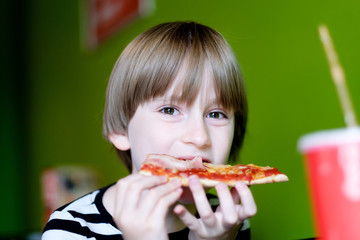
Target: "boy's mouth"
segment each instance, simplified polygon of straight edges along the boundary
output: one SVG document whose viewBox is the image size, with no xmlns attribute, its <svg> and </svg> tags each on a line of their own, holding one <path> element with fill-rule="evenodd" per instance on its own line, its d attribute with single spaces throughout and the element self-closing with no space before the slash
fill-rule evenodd
<svg viewBox="0 0 360 240">
<path fill-rule="evenodd" d="M 208 163 L 212 162 L 208 159 L 204 157 L 198 156 L 186 156 L 184 157 L 178 157 L 179 160 L 188 161 L 192 160 L 196 157 L 201 157 L 203 163 Z"/>
</svg>

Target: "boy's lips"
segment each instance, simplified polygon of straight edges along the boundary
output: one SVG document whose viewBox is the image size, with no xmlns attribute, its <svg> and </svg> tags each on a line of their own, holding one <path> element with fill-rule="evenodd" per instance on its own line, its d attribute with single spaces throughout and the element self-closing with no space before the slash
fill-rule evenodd
<svg viewBox="0 0 360 240">
<path fill-rule="evenodd" d="M 196 157 L 201 157 L 202 161 L 205 162 L 209 163 L 211 162 L 208 158 L 198 155 L 194 156 L 186 156 L 176 157 L 180 160 L 184 160 L 185 161 L 192 160 Z"/>
</svg>

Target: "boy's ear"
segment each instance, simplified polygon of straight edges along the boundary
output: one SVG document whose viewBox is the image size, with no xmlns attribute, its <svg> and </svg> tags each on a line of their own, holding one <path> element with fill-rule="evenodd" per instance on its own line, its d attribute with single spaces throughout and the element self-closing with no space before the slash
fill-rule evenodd
<svg viewBox="0 0 360 240">
<path fill-rule="evenodd" d="M 122 134 L 115 134 L 113 133 L 109 135 L 109 139 L 116 148 L 122 151 L 126 151 L 130 149 L 130 144 L 129 139 L 127 135 L 127 134 L 120 133 Z"/>
</svg>

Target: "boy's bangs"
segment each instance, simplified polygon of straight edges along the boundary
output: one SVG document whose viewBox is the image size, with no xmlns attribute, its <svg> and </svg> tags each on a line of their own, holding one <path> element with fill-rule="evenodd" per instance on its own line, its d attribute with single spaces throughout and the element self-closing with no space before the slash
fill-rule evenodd
<svg viewBox="0 0 360 240">
<path fill-rule="evenodd" d="M 201 88 L 205 87 L 211 82 L 216 93 L 217 103 L 223 107 L 237 111 L 241 111 L 244 91 L 242 88 L 242 78 L 237 65 L 237 61 L 230 47 L 226 42 L 221 35 L 211 29 L 204 27 L 200 27 L 192 23 L 183 25 L 181 23 L 177 28 L 154 30 L 151 35 L 151 39 L 157 43 L 147 47 L 144 45 L 140 47 L 141 51 L 138 56 L 146 56 L 146 61 L 144 65 L 138 65 L 142 68 L 140 76 L 135 82 L 138 87 L 138 94 L 132 94 L 137 98 L 139 104 L 156 97 L 162 96 L 168 92 L 172 87 L 174 90 L 170 97 L 174 100 L 184 102 L 190 105 L 194 102 Z M 208 81 L 204 77 L 205 72 L 210 70 L 213 81 Z M 182 76 L 181 81 L 175 83 L 175 79 L 180 72 Z M 165 31 L 168 35 L 163 35 Z"/>
<path fill-rule="evenodd" d="M 212 88 L 215 90 L 216 98 L 216 103 L 224 108 L 233 110 L 235 112 L 241 113 L 247 104 L 246 101 L 245 90 L 243 87 L 242 79 L 237 65 L 233 65 L 233 62 L 224 63 L 223 59 L 219 60 L 215 56 L 199 59 L 200 58 L 190 56 L 190 60 L 187 65 L 181 80 L 179 83 L 174 82 L 173 90 L 175 89 L 172 100 L 179 100 L 189 105 L 193 104 L 200 91 L 205 88 L 205 90 Z M 217 64 L 221 61 L 222 65 Z M 210 94 L 210 91 L 205 92 Z M 208 96 L 206 99 L 210 99 Z"/>
<path fill-rule="evenodd" d="M 226 66 L 217 64 L 219 61 L 212 58 L 209 59 L 204 56 L 195 55 L 190 53 L 181 62 L 184 64 L 179 64 L 175 68 L 177 72 L 166 76 L 162 73 L 163 79 L 154 79 L 148 89 L 153 89 L 143 98 L 145 101 L 150 99 L 165 95 L 170 89 L 174 90 L 170 92 L 171 96 L 169 96 L 171 101 L 175 102 L 179 101 L 185 103 L 189 106 L 193 104 L 202 88 L 214 87 L 216 95 L 216 103 L 225 108 L 234 110 L 236 112 L 241 110 L 242 108 L 241 104 L 243 91 L 241 91 L 239 81 L 240 76 L 237 75 L 238 71 L 231 70 L 229 75 L 229 68 L 233 68 L 233 66 Z M 182 74 L 180 81 L 175 80 L 178 74 Z M 208 85 L 212 83 L 212 87 Z"/>
<path fill-rule="evenodd" d="M 182 77 L 181 81 L 177 82 L 173 81 L 174 86 L 171 87 L 174 89 L 171 100 L 184 102 L 189 106 L 193 104 L 201 90 L 206 90 L 205 94 L 210 94 L 209 89 L 214 89 L 216 96 L 216 104 L 227 109 L 231 109 L 235 111 L 239 110 L 239 107 L 237 103 L 241 101 L 239 92 L 231 86 L 238 85 L 231 81 L 238 81 L 222 70 L 225 68 L 221 68 L 212 64 L 207 60 L 203 60 L 202 62 L 196 61 L 190 62 L 186 68 L 185 74 Z M 207 95 L 205 99 L 211 99 Z"/>
<path fill-rule="evenodd" d="M 201 88 L 205 86 L 204 74 L 206 70 L 204 60 L 200 60 L 198 56 L 191 57 L 187 56 L 182 62 L 184 62 L 180 66 L 176 74 L 177 75 L 168 81 L 170 81 L 168 87 L 162 94 L 163 95 L 167 93 L 171 94 L 170 99 L 173 102 L 180 102 L 185 103 L 189 106 L 193 104 L 197 97 Z M 170 88 L 172 90 L 169 93 Z"/>
<path fill-rule="evenodd" d="M 171 94 L 170 100 L 184 102 L 190 106 L 195 100 L 204 81 L 203 76 L 206 69 L 206 61 L 204 56 L 205 54 L 200 52 L 194 53 L 193 49 L 174 47 L 171 43 L 167 48 L 167 52 L 171 54 L 154 54 L 148 62 L 151 66 L 146 67 L 150 71 L 143 71 L 144 75 L 140 78 L 142 83 L 143 87 L 138 89 L 141 89 L 144 91 L 137 96 L 140 102 L 144 102 L 150 99 L 166 95 L 167 93 Z M 175 80 L 180 76 L 179 81 Z M 172 88 L 174 91 L 169 92 Z M 163 44 L 163 49 L 166 48 Z M 143 86 L 146 82 L 146 87 Z"/>
</svg>

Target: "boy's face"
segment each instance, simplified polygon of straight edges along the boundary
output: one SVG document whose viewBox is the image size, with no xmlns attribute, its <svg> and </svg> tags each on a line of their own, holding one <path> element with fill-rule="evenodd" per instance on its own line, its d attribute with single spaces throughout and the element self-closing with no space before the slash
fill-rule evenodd
<svg viewBox="0 0 360 240">
<path fill-rule="evenodd" d="M 234 115 L 232 110 L 222 108 L 216 101 L 216 96 L 211 77 L 208 70 L 204 74 L 204 79 L 200 90 L 194 103 L 190 106 L 183 102 L 170 101 L 179 94 L 178 88 L 181 84 L 183 74 L 181 70 L 175 80 L 172 88 L 169 89 L 164 96 L 158 97 L 139 105 L 133 117 L 130 121 L 128 127 L 128 133 L 121 135 L 117 135 L 110 137 L 111 140 L 116 147 L 123 151 L 130 149 L 133 165 L 133 173 L 138 172 L 143 162 L 148 154 L 167 154 L 185 160 L 192 159 L 196 156 L 200 156 L 206 161 L 216 164 L 223 164 L 227 161 L 230 151 L 233 139 L 234 131 Z"/>
</svg>

